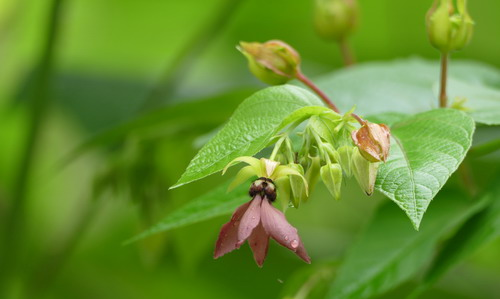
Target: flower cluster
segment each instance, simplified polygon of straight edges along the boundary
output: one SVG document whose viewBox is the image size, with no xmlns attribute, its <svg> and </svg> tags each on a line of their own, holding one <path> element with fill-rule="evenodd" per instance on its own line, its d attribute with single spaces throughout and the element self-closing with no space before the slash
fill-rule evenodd
<svg viewBox="0 0 500 299">
<path fill-rule="evenodd" d="M 260 80 L 273 85 L 286 83 L 295 77 L 313 89 L 332 109 L 309 117 L 303 132 L 296 132 L 303 137 L 299 152 L 295 150 L 298 146 L 294 144 L 289 136 L 303 120 L 291 124 L 286 131 L 274 137 L 275 144 L 274 149 L 269 159 L 258 159 L 251 157 L 240 157 L 230 162 L 222 172 L 239 161 L 248 164 L 240 170 L 231 184 L 230 189 L 255 177 L 249 191 L 251 201 L 240 206 L 234 213 L 230 221 L 223 226 L 216 244 L 214 257 L 217 258 L 241 246 L 244 242 L 248 240 L 257 264 L 262 267 L 266 256 L 270 237 L 294 252 L 306 262 L 311 262 L 295 228 L 288 223 L 283 213 L 271 205 L 278 199 L 283 210 L 291 206 L 298 208 L 302 202 L 308 200 L 309 194 L 320 178 L 335 199 L 340 199 L 343 178 L 354 176 L 367 195 L 373 194 L 379 163 L 387 160 L 390 147 L 390 131 L 387 126 L 368 122 L 355 115 L 352 110 L 343 115 L 339 114 L 336 106 L 313 84 L 300 71 L 300 57 L 292 47 L 280 41 L 271 41 L 264 43 L 240 43 L 240 51 L 247 57 L 250 69 Z M 355 127 L 359 123 L 361 127 Z"/>
</svg>

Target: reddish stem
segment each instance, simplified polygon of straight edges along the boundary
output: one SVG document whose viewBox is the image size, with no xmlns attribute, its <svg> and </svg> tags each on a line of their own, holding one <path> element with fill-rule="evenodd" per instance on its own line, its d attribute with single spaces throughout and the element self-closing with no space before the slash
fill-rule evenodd
<svg viewBox="0 0 500 299">
<path fill-rule="evenodd" d="M 442 53 L 441 56 L 441 65 L 440 84 L 439 105 L 439 107 L 443 108 L 447 107 L 447 78 L 448 58 L 448 53 Z"/>
<path fill-rule="evenodd" d="M 351 113 L 352 116 L 362 125 L 366 124 L 365 123 L 365 122 L 361 117 L 354 113 Z"/>
<path fill-rule="evenodd" d="M 313 90 L 325 103 L 328 106 L 335 112 L 340 114 L 340 111 L 334 103 L 330 100 L 326 94 L 322 91 L 309 79 L 299 70 L 297 74 L 297 79 Z"/>
<path fill-rule="evenodd" d="M 324 103 L 334 111 L 339 114 L 341 114 L 341 113 L 337 106 L 330 100 L 326 94 L 322 91 L 309 79 L 299 70 L 296 78 L 310 88 L 322 99 Z M 365 121 L 355 113 L 350 114 L 362 125 L 364 125 Z"/>
<path fill-rule="evenodd" d="M 354 55 L 346 39 L 343 39 L 339 41 L 339 45 L 343 61 L 345 67 L 352 66 L 354 63 L 355 65 L 355 60 Z"/>
</svg>

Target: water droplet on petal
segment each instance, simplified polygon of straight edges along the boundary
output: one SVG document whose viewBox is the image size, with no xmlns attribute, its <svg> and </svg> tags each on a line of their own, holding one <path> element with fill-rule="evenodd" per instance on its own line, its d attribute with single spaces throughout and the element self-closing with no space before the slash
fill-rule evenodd
<svg viewBox="0 0 500 299">
<path fill-rule="evenodd" d="M 299 245 L 299 244 L 298 240 L 292 240 L 290 244 L 293 249 L 294 247 L 294 249 L 298 247 Z"/>
</svg>

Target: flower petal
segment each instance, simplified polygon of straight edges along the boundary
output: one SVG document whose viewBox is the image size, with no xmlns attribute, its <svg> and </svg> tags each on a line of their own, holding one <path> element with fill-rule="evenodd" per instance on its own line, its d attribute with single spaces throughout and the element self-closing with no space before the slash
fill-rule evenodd
<svg viewBox="0 0 500 299">
<path fill-rule="evenodd" d="M 256 158 L 248 156 L 241 156 L 243 157 L 238 157 L 233 160 L 226 165 L 222 172 L 222 175 L 224 175 L 228 168 L 238 163 L 239 162 L 243 162 L 248 164 L 254 169 L 257 176 L 262 176 L 260 175 L 264 172 L 263 171 L 262 165 L 260 160 Z"/>
<path fill-rule="evenodd" d="M 272 177 L 273 174 L 276 168 L 280 163 L 279 162 L 263 158 L 261 158 L 261 163 L 263 164 L 263 168 L 265 168 L 266 173 L 265 177 L 269 177 L 268 178 Z"/>
<path fill-rule="evenodd" d="M 246 166 L 242 168 L 241 168 L 237 174 L 235 178 L 231 183 L 228 188 L 228 192 L 232 191 L 234 188 L 245 182 L 250 178 L 256 176 L 255 169 L 251 166 Z"/>
<path fill-rule="evenodd" d="M 299 247 L 298 247 L 296 252 L 295 252 L 297 256 L 298 256 L 302 259 L 307 263 L 310 264 L 311 262 L 311 260 L 307 253 L 307 252 L 302 242 L 300 240 L 299 242 Z"/>
<path fill-rule="evenodd" d="M 242 217 L 240 223 L 238 230 L 238 245 L 241 245 L 251 234 L 254 229 L 258 225 L 260 221 L 260 217 L 261 209 L 260 207 L 262 202 L 262 199 L 260 195 L 256 195 L 250 204 L 248 208 Z"/>
<path fill-rule="evenodd" d="M 261 221 L 263 226 L 267 233 L 281 245 L 293 251 L 306 262 L 310 263 L 310 259 L 301 241 L 296 228 L 289 224 L 283 213 L 272 206 L 266 198 L 263 199 L 261 207 Z"/>
<path fill-rule="evenodd" d="M 238 244 L 238 230 L 241 218 L 247 210 L 251 202 L 247 202 L 236 209 L 230 221 L 222 226 L 216 245 L 214 253 L 214 258 L 216 259 L 233 250 L 239 248 L 241 244 Z"/>
<path fill-rule="evenodd" d="M 262 267 L 264 262 L 267 255 L 268 248 L 269 242 L 269 236 L 263 226 L 261 222 L 253 231 L 248 240 L 250 246 L 253 252 L 254 259 L 259 267 Z"/>
</svg>

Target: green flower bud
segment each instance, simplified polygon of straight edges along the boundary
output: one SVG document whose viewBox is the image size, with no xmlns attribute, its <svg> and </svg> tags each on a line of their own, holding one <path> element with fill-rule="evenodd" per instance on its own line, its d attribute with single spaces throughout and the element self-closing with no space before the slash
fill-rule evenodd
<svg viewBox="0 0 500 299">
<path fill-rule="evenodd" d="M 278 40 L 272 40 L 264 43 L 250 42 L 240 42 L 240 45 L 237 47 L 239 51 L 243 53 L 248 60 L 250 71 L 260 80 L 271 85 L 277 85 L 284 84 L 296 77 L 300 67 L 300 57 L 297 51 L 287 44 Z"/>
<path fill-rule="evenodd" d="M 356 0 L 316 0 L 315 5 L 314 22 L 317 33 L 322 37 L 329 40 L 341 41 L 354 31 L 358 23 L 359 11 Z"/>
<path fill-rule="evenodd" d="M 378 170 L 379 164 L 381 163 L 373 163 L 364 158 L 361 154 L 358 148 L 354 148 L 352 159 L 352 167 L 353 173 L 358 183 L 367 195 L 373 195 L 374 187 Z"/>
<path fill-rule="evenodd" d="M 457 0 L 458 13 L 454 13 L 455 9 L 452 0 L 436 0 L 428 12 L 426 19 L 428 36 L 432 45 L 443 53 L 447 53 L 452 51 L 459 50 L 466 46 L 471 40 L 473 31 L 474 23 L 467 11 L 466 6 L 466 0 Z"/>
<path fill-rule="evenodd" d="M 329 163 L 321 167 L 320 171 L 322 180 L 327 188 L 331 194 L 336 200 L 340 199 L 342 179 L 342 169 L 340 164 L 334 163 Z"/>
<path fill-rule="evenodd" d="M 278 200 L 280 204 L 283 211 L 285 211 L 290 205 L 290 204 L 292 197 L 292 192 L 289 178 L 285 177 L 278 179 L 275 183 L 277 188 Z"/>
<path fill-rule="evenodd" d="M 291 195 L 292 202 L 295 208 L 299 207 L 301 202 L 307 200 L 308 196 L 308 185 L 304 184 L 303 177 L 297 176 L 289 176 L 289 179 L 292 192 L 292 197 Z M 291 168 L 302 175 L 304 174 L 303 167 L 299 164 L 290 164 L 287 166 Z"/>
<path fill-rule="evenodd" d="M 351 177 L 352 175 L 352 157 L 354 149 L 354 147 L 352 146 L 343 146 L 339 148 L 338 147 L 337 151 L 339 155 L 339 162 L 343 170 L 347 177 Z"/>
<path fill-rule="evenodd" d="M 317 157 L 310 157 L 310 164 L 306 171 L 305 176 L 306 179 L 308 183 L 309 188 L 309 192 L 312 193 L 314 188 L 318 181 L 320 173 L 320 157 L 316 156 Z"/>
</svg>

